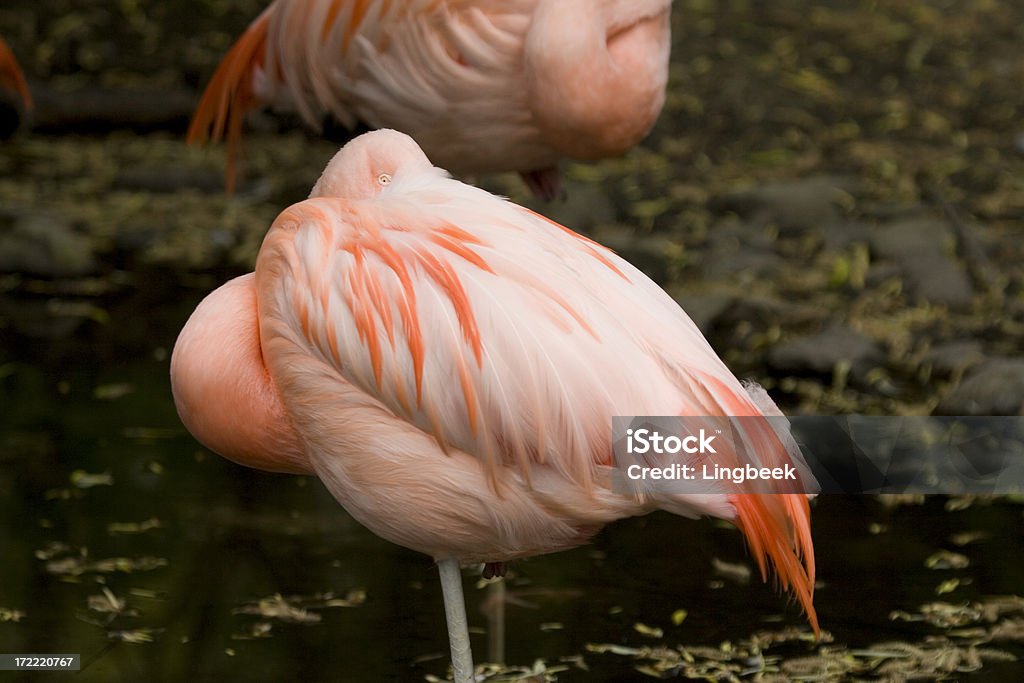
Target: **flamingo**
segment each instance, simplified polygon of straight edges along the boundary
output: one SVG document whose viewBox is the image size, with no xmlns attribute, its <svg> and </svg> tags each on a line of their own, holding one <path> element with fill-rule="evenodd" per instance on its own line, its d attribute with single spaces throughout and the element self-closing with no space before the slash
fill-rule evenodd
<svg viewBox="0 0 1024 683">
<path fill-rule="evenodd" d="M 23 73 L 13 53 L 5 41 L 0 37 L 0 87 L 13 92 L 21 99 L 23 106 L 27 109 L 32 109 L 32 99 Z"/>
<path fill-rule="evenodd" d="M 243 119 L 247 112 L 266 105 L 297 111 L 309 126 L 318 130 L 326 113 L 351 130 L 360 122 L 371 128 L 393 128 L 410 134 L 436 163 L 461 175 L 517 170 L 536 195 L 551 199 L 560 193 L 557 165 L 561 157 L 589 160 L 622 155 L 646 136 L 664 104 L 670 46 L 670 0 L 275 0 L 247 29 L 220 64 L 200 100 L 186 139 L 199 143 L 228 138 L 228 188 L 232 188 Z"/>
<path fill-rule="evenodd" d="M 253 272 L 231 280 L 203 300 L 182 329 L 171 358 L 173 396 L 182 422 L 201 443 L 238 463 L 273 471 L 314 473 L 351 516 L 382 538 L 431 556 L 439 564 L 456 682 L 473 680 L 459 567 L 482 562 L 496 575 L 512 560 L 577 547 L 611 521 L 660 509 L 690 517 L 709 515 L 732 521 L 742 530 L 764 576 L 769 566 L 797 598 L 816 634 L 819 626 L 813 605 L 814 565 L 807 494 L 745 494 L 728 488 L 690 495 L 643 490 L 629 496 L 610 488 L 612 415 L 781 415 L 762 387 L 740 385 L 679 306 L 651 280 L 612 251 L 540 215 L 454 179 L 431 163 L 412 137 L 383 129 L 353 139 L 334 156 L 306 199 L 280 213 L 264 239 Z M 795 444 L 769 430 L 746 427 L 745 439 L 769 462 L 799 461 Z"/>
</svg>

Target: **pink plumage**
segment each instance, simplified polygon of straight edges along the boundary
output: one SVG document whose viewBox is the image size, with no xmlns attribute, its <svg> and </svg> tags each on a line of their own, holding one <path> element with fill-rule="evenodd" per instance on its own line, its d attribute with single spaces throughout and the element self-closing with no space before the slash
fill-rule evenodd
<svg viewBox="0 0 1024 683">
<path fill-rule="evenodd" d="M 245 112 L 266 105 L 297 111 L 310 126 L 318 129 L 327 114 L 351 129 L 360 121 L 373 128 L 392 128 L 411 134 L 435 163 L 460 174 L 519 170 L 536 193 L 550 197 L 557 189 L 557 165 L 559 158 L 595 159 L 624 154 L 646 135 L 662 109 L 668 72 L 670 0 L 276 0 L 253 23 L 224 59 L 205 92 L 189 131 L 189 141 L 228 138 L 230 183 Z"/>
<path fill-rule="evenodd" d="M 609 521 L 662 509 L 686 516 L 711 515 L 735 522 L 743 531 L 764 574 L 771 563 L 783 585 L 793 590 L 817 632 L 813 603 L 814 563 L 806 495 L 780 492 L 772 495 L 741 494 L 732 489 L 689 495 L 645 491 L 631 497 L 611 491 L 611 418 L 616 415 L 778 415 L 763 389 L 742 387 L 679 306 L 647 277 L 611 251 L 535 213 L 453 179 L 433 165 L 409 136 L 385 129 L 353 139 L 330 162 L 308 199 L 287 209 L 275 220 L 260 250 L 255 271 L 220 288 L 201 304 L 178 339 L 172 360 L 173 391 L 182 419 L 199 440 L 235 461 L 266 469 L 315 472 L 350 514 L 381 537 L 443 561 L 498 562 L 579 546 Z M 753 428 L 744 435 L 767 463 L 800 462 L 799 456 L 770 430 Z"/>
</svg>

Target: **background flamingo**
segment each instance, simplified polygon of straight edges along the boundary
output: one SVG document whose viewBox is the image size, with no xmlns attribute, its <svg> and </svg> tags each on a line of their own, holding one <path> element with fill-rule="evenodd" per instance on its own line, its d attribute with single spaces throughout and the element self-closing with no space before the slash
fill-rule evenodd
<svg viewBox="0 0 1024 683">
<path fill-rule="evenodd" d="M 558 193 L 557 163 L 560 158 L 595 159 L 624 154 L 647 134 L 663 106 L 670 46 L 670 0 L 294 0 L 276 0 L 250 26 L 222 62 L 202 97 L 187 137 L 192 142 L 228 138 L 228 183 L 232 182 L 243 117 L 249 111 L 267 104 L 297 111 L 310 126 L 319 129 L 326 113 L 352 130 L 359 121 L 373 128 L 394 128 L 412 135 L 434 161 L 458 174 L 518 170 L 535 193 L 549 198 Z"/>
<path fill-rule="evenodd" d="M 715 515 L 741 527 L 763 572 L 771 561 L 783 586 L 791 588 L 817 631 L 813 597 L 814 568 L 807 499 L 802 494 L 744 495 L 725 489 L 705 495 L 671 495 L 646 490 L 631 498 L 610 491 L 610 418 L 615 415 L 755 415 L 779 413 L 762 388 L 742 388 L 676 303 L 642 273 L 603 247 L 535 213 L 450 178 L 432 165 L 411 138 L 392 130 L 361 135 L 342 149 L 329 164 L 307 200 L 289 208 L 276 219 L 261 248 L 255 271 L 223 285 L 200 304 L 177 340 L 170 368 L 176 405 L 187 428 L 207 446 L 240 463 L 280 471 L 314 471 L 351 515 L 386 540 L 432 555 L 440 565 L 457 680 L 470 680 L 471 671 L 458 565 L 485 561 L 499 574 L 505 561 L 577 546 L 611 520 L 663 509 L 686 516 Z M 799 455 L 768 430 L 750 429 L 746 436 L 770 462 L 800 462 Z"/>
<path fill-rule="evenodd" d="M 0 37 L 0 88 L 12 92 L 21 100 L 22 106 L 26 109 L 31 109 L 33 105 L 32 99 L 23 73 L 13 53 L 4 40 Z M 13 125 L 12 131 L 18 127 L 16 121 Z"/>
</svg>

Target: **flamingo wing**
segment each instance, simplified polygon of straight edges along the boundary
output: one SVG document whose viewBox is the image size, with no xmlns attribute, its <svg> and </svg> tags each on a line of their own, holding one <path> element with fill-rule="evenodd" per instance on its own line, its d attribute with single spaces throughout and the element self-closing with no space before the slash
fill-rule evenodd
<svg viewBox="0 0 1024 683">
<path fill-rule="evenodd" d="M 13 53 L 4 40 L 0 39 L 0 86 L 12 90 L 20 97 L 26 109 L 31 109 L 33 104 L 30 92 L 23 73 Z"/>
<path fill-rule="evenodd" d="M 295 109 L 308 125 L 318 131 L 327 112 L 350 130 L 360 122 L 375 128 L 388 127 L 406 131 L 424 143 L 465 138 L 465 120 L 489 120 L 486 133 L 493 138 L 514 137 L 545 163 L 552 161 L 528 143 L 532 126 L 518 67 L 521 60 L 522 38 L 529 26 L 530 10 L 536 0 L 505 2 L 457 0 L 276 0 L 249 26 L 222 61 L 203 94 L 187 134 L 189 143 L 228 140 L 228 183 L 232 183 L 240 150 L 242 123 L 247 113 L 266 105 Z M 478 158 L 475 150 L 484 141 L 471 139 L 448 157 L 457 164 Z M 447 154 L 439 144 L 435 154 Z"/>
</svg>

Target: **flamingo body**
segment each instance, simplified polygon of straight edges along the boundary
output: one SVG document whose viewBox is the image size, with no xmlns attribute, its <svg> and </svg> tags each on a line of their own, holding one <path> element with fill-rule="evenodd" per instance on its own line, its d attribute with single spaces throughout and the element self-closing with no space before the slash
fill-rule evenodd
<svg viewBox="0 0 1024 683">
<path fill-rule="evenodd" d="M 612 520 L 662 509 L 686 516 L 712 515 L 735 522 L 745 534 L 764 574 L 770 561 L 783 585 L 793 590 L 817 630 L 812 602 L 814 566 L 805 494 L 750 495 L 724 488 L 688 495 L 646 491 L 628 497 L 610 490 L 612 415 L 779 415 L 762 388 L 741 386 L 674 301 L 642 273 L 609 250 L 533 212 L 462 183 L 432 165 L 411 137 L 392 131 L 376 131 L 352 140 L 330 162 L 308 199 L 285 210 L 274 222 L 261 248 L 254 273 L 225 284 L 202 303 L 179 336 L 172 359 L 172 382 L 179 413 L 200 440 L 242 464 L 280 471 L 314 471 L 351 515 L 381 537 L 441 560 L 500 562 L 577 546 Z M 802 462 L 789 437 L 751 426 L 744 435 L 768 465 Z M 722 464 L 735 464 L 735 454 L 721 453 Z"/>
<path fill-rule="evenodd" d="M 670 0 L 275 0 L 249 28 L 225 58 L 203 96 L 189 132 L 189 140 L 229 139 L 229 163 L 236 155 L 244 113 L 265 104 L 296 111 L 315 129 L 328 114 L 351 129 L 360 121 L 373 128 L 393 128 L 411 134 L 435 163 L 461 174 L 512 170 L 522 172 L 537 192 L 549 194 L 559 158 L 595 159 L 622 154 L 644 138 L 662 109 L 668 70 Z"/>
</svg>

